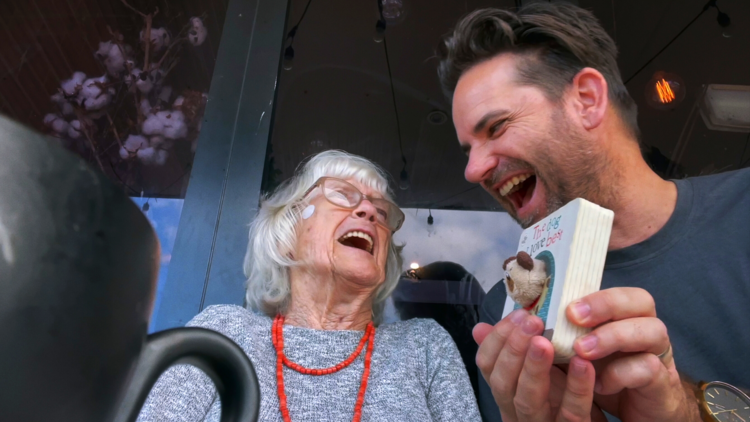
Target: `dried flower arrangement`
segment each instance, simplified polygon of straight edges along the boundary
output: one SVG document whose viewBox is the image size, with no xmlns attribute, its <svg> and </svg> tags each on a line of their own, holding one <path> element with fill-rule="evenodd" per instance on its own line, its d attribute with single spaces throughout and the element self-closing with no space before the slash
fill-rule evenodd
<svg viewBox="0 0 750 422">
<path fill-rule="evenodd" d="M 112 39 L 99 43 L 99 49 L 93 53 L 107 71 L 101 76 L 91 77 L 79 71 L 60 84 L 58 92 L 50 97 L 58 109 L 44 117 L 44 125 L 69 148 L 88 151 L 103 172 L 113 173 L 127 186 L 114 169 L 125 162 L 129 174 L 136 166 L 163 166 L 177 143 L 189 144 L 194 153 L 207 96 L 200 91 L 184 89 L 177 94 L 168 83 L 170 74 L 175 68 L 183 45 L 201 46 L 208 34 L 203 17 L 191 17 L 175 37 L 166 27 L 152 27 L 153 19 L 159 12 L 158 6 L 152 13 L 147 14 L 135 9 L 125 0 L 119 0 L 128 8 L 142 17 L 143 27 L 139 34 L 140 40 L 132 45 L 127 43 L 121 33 L 108 27 Z"/>
</svg>

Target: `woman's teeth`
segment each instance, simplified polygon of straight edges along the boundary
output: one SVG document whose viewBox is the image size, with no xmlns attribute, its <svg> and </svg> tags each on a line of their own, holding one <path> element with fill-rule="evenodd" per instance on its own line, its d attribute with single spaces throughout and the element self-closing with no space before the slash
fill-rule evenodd
<svg viewBox="0 0 750 422">
<path fill-rule="evenodd" d="M 513 190 L 523 182 L 533 175 L 528 174 L 527 175 L 515 176 L 500 188 L 499 192 L 501 196 L 505 196 Z"/>
<path fill-rule="evenodd" d="M 374 242 L 370 235 L 366 233 L 358 231 L 353 231 L 347 233 L 339 239 L 340 243 L 347 239 L 352 237 L 356 237 L 364 239 L 368 242 L 367 252 L 372 253 L 373 247 Z"/>
</svg>

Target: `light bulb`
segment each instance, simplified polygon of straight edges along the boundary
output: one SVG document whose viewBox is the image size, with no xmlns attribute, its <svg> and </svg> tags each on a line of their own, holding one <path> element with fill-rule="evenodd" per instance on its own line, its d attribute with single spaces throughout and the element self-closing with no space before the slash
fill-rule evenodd
<svg viewBox="0 0 750 422">
<path fill-rule="evenodd" d="M 404 20 L 407 13 L 407 9 L 405 4 L 405 0 L 380 0 L 382 7 L 382 15 L 385 20 L 389 25 L 393 25 L 399 23 Z"/>
<path fill-rule="evenodd" d="M 732 36 L 731 23 L 731 19 L 727 14 L 723 12 L 719 12 L 717 16 L 717 21 L 722 29 L 722 34 L 725 38 L 729 38 Z"/>
<path fill-rule="evenodd" d="M 381 43 L 384 39 L 384 35 L 386 27 L 386 23 L 382 20 L 378 20 L 376 23 L 376 26 L 374 35 L 373 40 L 377 43 Z"/>
<path fill-rule="evenodd" d="M 440 110 L 432 110 L 427 116 L 428 122 L 434 125 L 441 125 L 447 122 L 448 118 L 446 113 Z"/>
<path fill-rule="evenodd" d="M 294 51 L 291 45 L 285 49 L 283 60 L 282 62 L 282 66 L 284 70 L 289 70 L 292 68 L 294 56 Z"/>
<path fill-rule="evenodd" d="M 664 110 L 670 110 L 675 108 L 684 100 L 686 93 L 686 89 L 684 81 L 677 75 L 660 71 L 655 73 L 651 80 L 647 83 L 645 95 L 648 104 L 655 109 Z"/>
<path fill-rule="evenodd" d="M 410 268 L 414 270 L 418 269 L 420 267 L 418 263 L 417 262 L 413 262 L 410 264 Z"/>
<path fill-rule="evenodd" d="M 401 190 L 405 190 L 409 189 L 410 185 L 408 174 L 406 170 L 405 165 L 400 174 L 400 178 L 399 187 Z"/>
</svg>

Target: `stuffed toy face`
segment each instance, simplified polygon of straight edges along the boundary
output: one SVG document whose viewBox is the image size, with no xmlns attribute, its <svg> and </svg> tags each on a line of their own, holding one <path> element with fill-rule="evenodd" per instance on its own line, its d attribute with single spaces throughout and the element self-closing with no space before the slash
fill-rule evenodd
<svg viewBox="0 0 750 422">
<path fill-rule="evenodd" d="M 546 266 L 544 262 L 533 258 L 525 252 L 521 251 L 518 255 L 507 259 L 503 265 L 505 272 L 505 278 L 504 280 L 507 294 L 517 303 L 526 308 L 531 308 L 540 297 L 549 278 L 546 273 Z"/>
</svg>

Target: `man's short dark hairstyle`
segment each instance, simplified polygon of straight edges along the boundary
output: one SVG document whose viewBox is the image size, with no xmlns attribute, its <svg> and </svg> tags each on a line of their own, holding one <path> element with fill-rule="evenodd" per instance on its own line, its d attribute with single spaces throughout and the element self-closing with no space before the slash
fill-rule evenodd
<svg viewBox="0 0 750 422">
<path fill-rule="evenodd" d="M 582 68 L 591 67 L 602 73 L 608 84 L 608 96 L 623 122 L 635 138 L 640 138 L 637 122 L 637 107 L 624 85 L 616 62 L 617 48 L 614 42 L 591 12 L 567 3 L 535 3 L 524 7 L 515 12 L 492 8 L 476 10 L 460 20 L 453 31 L 444 38 L 440 45 L 438 53 L 440 60 L 438 71 L 442 88 L 447 97 L 452 100 L 454 90 L 462 74 L 475 65 L 504 53 L 513 53 L 527 58 L 518 65 L 519 83 L 540 87 L 550 101 L 559 101 L 565 89 Z"/>
</svg>

